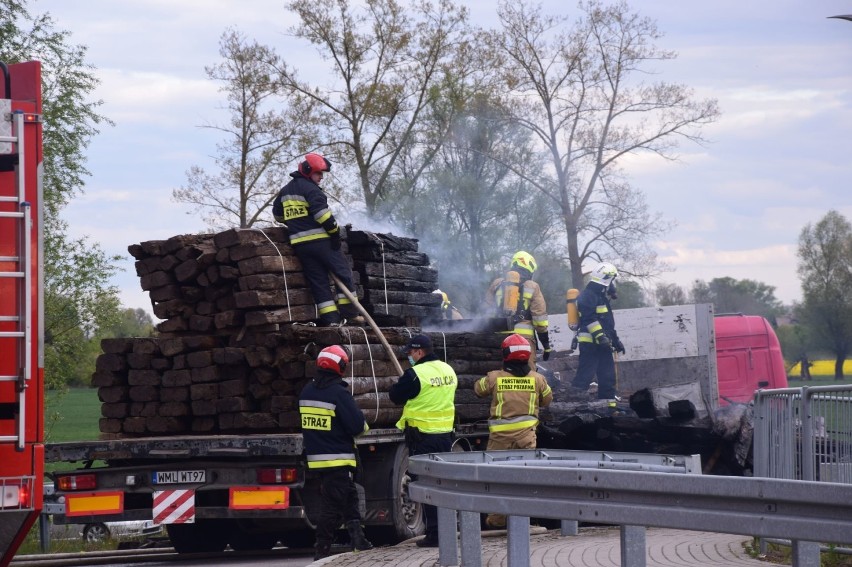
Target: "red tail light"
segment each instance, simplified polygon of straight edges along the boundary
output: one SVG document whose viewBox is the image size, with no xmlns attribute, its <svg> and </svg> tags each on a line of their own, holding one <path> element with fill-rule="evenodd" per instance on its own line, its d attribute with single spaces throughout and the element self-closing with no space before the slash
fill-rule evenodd
<svg viewBox="0 0 852 567">
<path fill-rule="evenodd" d="M 257 476 L 257 482 L 261 484 L 283 484 L 296 482 L 298 477 L 297 470 L 294 468 L 264 468 L 256 470 Z"/>
<path fill-rule="evenodd" d="M 31 505 L 30 499 L 31 495 L 31 491 L 29 486 L 25 484 L 20 487 L 18 497 L 18 503 L 21 508 L 29 508 Z"/>
<path fill-rule="evenodd" d="M 57 485 L 58 489 L 63 491 L 86 490 L 92 490 L 97 488 L 96 475 L 92 474 L 84 474 L 82 475 L 63 475 L 57 477 Z"/>
</svg>

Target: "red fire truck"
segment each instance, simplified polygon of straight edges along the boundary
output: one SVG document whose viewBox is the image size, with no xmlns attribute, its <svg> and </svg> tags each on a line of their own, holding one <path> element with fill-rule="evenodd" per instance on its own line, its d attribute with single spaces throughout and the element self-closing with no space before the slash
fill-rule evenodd
<svg viewBox="0 0 852 567">
<path fill-rule="evenodd" d="M 8 566 L 42 509 L 44 459 L 43 401 L 44 395 L 43 366 L 42 179 L 41 66 L 38 61 L 7 65 L 1 62 L 0 95 L 0 567 Z"/>
</svg>

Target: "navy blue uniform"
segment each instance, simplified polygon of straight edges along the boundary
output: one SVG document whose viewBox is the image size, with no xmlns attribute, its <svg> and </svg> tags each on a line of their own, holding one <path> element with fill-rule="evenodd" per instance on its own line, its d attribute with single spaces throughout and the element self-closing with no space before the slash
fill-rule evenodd
<svg viewBox="0 0 852 567">
<path fill-rule="evenodd" d="M 299 258 L 316 304 L 321 323 L 327 325 L 341 322 L 341 313 L 346 317 L 354 317 L 358 312 L 340 289 L 335 297 L 329 284 L 329 273 L 334 274 L 351 292 L 355 293 L 350 266 L 340 249 L 340 229 L 328 206 L 328 200 L 321 187 L 297 171 L 290 174 L 293 179 L 281 189 L 273 204 L 273 215 L 277 222 L 286 224 L 294 251 Z"/>
<path fill-rule="evenodd" d="M 368 429 L 365 419 L 341 377 L 334 372 L 320 369 L 318 376 L 303 389 L 299 401 L 304 448 L 309 470 L 319 475 L 321 482 L 321 510 L 316 530 L 318 548 L 331 545 L 335 529 L 341 524 L 341 520 L 349 526 L 351 522 L 361 523 L 357 491 L 353 478 L 357 465 L 356 447 L 354 438 Z"/>
<path fill-rule="evenodd" d="M 611 399 L 616 396 L 615 379 L 615 365 L 611 345 L 602 345 L 594 340 L 590 327 L 594 329 L 598 324 L 613 343 L 617 339 L 614 318 L 606 292 L 606 287 L 591 281 L 578 296 L 577 303 L 579 314 L 579 330 L 578 334 L 579 352 L 579 361 L 577 373 L 572 382 L 572 386 L 586 390 L 597 375 L 598 390 L 597 397 L 601 399 Z"/>
</svg>

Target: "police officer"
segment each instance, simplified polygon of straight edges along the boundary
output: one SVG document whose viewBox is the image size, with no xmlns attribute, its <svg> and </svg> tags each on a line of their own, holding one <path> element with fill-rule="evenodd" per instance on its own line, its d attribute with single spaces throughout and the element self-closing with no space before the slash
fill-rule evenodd
<svg viewBox="0 0 852 567">
<path fill-rule="evenodd" d="M 327 198 L 320 186 L 324 173 L 330 171 L 331 161 L 316 153 L 308 153 L 295 171 L 289 175 L 293 178 L 280 191 L 273 204 L 273 215 L 275 220 L 286 225 L 289 231 L 290 243 L 301 263 L 318 311 L 320 326 L 341 325 L 345 316 L 351 323 L 362 324 L 363 318 L 340 289 L 335 297 L 329 284 L 329 273 L 333 274 L 354 294 L 353 280 L 351 270 L 341 250 L 341 239 L 340 230 L 334 216 L 328 206 Z"/>
<path fill-rule="evenodd" d="M 404 350 L 411 365 L 389 391 L 390 400 L 398 405 L 404 404 L 403 414 L 395 426 L 404 431 L 409 455 L 446 452 L 452 451 L 452 436 L 455 414 L 454 399 L 458 381 L 454 370 L 434 354 L 431 339 L 425 335 L 418 335 L 411 338 Z M 430 505 L 423 505 L 426 523 L 426 536 L 416 543 L 420 547 L 438 547 L 437 507 Z"/>
<path fill-rule="evenodd" d="M 513 279 L 509 273 L 504 277 L 498 277 L 490 285 L 485 298 L 486 304 L 497 309 L 499 315 L 504 315 L 505 304 L 504 297 L 508 292 L 507 285 L 518 285 L 520 288 L 516 305 L 510 306 L 512 322 L 512 327 L 510 331 L 521 335 L 529 341 L 532 348 L 529 365 L 532 370 L 536 369 L 535 361 L 536 339 L 541 343 L 543 350 L 543 360 L 547 361 L 552 351 L 549 338 L 547 309 L 545 300 L 539 285 L 532 279 L 537 268 L 537 263 L 532 255 L 524 251 L 519 251 L 513 255 L 509 271 L 517 274 Z M 518 284 L 509 283 L 516 280 Z"/>
<path fill-rule="evenodd" d="M 536 430 L 538 423 L 539 408 L 548 406 L 553 398 L 552 391 L 544 376 L 530 369 L 528 363 L 532 348 L 527 340 L 519 334 L 512 334 L 502 341 L 503 368 L 489 373 L 474 384 L 474 393 L 479 397 L 493 396 L 490 410 L 488 450 L 532 449 L 536 447 Z M 503 528 L 507 525 L 505 516 L 497 514 L 489 514 L 486 518 L 486 524 L 493 528 Z"/>
<path fill-rule="evenodd" d="M 355 438 L 369 429 L 364 417 L 342 379 L 349 360 L 346 350 L 337 345 L 324 348 L 319 354 L 316 362 L 318 369 L 317 377 L 305 386 L 299 398 L 299 406 L 304 448 L 308 469 L 319 476 L 321 488 L 321 507 L 316 529 L 315 560 L 329 555 L 335 531 L 342 521 L 345 525 L 354 551 L 372 549 L 372 544 L 365 537 L 362 529 L 357 489 L 353 478 L 357 465 Z"/>
<path fill-rule="evenodd" d="M 614 318 L 609 301 L 616 298 L 615 280 L 619 273 L 613 264 L 604 262 L 597 265 L 590 274 L 588 283 L 576 300 L 579 313 L 579 357 L 578 370 L 571 384 L 574 388 L 586 390 L 597 375 L 598 388 L 597 395 L 598 399 L 616 399 L 615 369 L 613 351 L 623 353 L 625 349 L 616 332 Z"/>
</svg>

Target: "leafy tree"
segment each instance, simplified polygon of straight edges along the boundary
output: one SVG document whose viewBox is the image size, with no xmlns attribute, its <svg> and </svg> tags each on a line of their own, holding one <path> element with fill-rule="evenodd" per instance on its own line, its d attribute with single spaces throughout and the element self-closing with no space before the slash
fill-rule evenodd
<svg viewBox="0 0 852 567">
<path fill-rule="evenodd" d="M 442 139 L 419 135 L 421 119 L 439 93 L 437 87 L 450 75 L 459 71 L 459 67 L 452 65 L 454 55 L 465 34 L 467 11 L 448 0 L 427 1 L 419 0 L 403 4 L 395 0 L 368 0 L 358 9 L 351 0 L 316 0 L 312 2 L 290 1 L 287 5 L 301 20 L 291 31 L 294 35 L 315 45 L 323 58 L 331 63 L 330 71 L 336 81 L 333 85 L 321 88 L 299 78 L 294 70 L 282 67 L 279 71 L 286 87 L 316 103 L 318 107 L 314 114 L 324 124 L 326 138 L 317 145 L 335 152 L 341 162 L 354 167 L 368 214 L 375 213 L 380 202 L 388 197 L 387 192 L 401 149 L 411 144 L 420 144 L 422 164 L 413 170 L 415 175 L 422 172 Z"/>
<path fill-rule="evenodd" d="M 741 313 L 764 316 L 775 326 L 775 318 L 782 309 L 782 303 L 774 297 L 775 287 L 764 283 L 748 279 L 738 280 L 729 277 L 713 278 L 709 283 L 702 280 L 695 280 L 691 293 L 693 303 L 713 303 L 717 314 L 726 313 Z"/>
<path fill-rule="evenodd" d="M 792 368 L 799 364 L 799 379 L 804 380 L 811 380 L 810 369 L 812 355 L 816 349 L 810 328 L 798 320 L 801 315 L 801 305 L 795 305 L 793 311 L 796 315 L 796 320 L 791 324 L 779 325 L 775 330 L 779 341 L 789 377 Z"/>
<path fill-rule="evenodd" d="M 408 175 L 408 166 L 417 167 L 418 157 L 409 160 L 408 151 L 404 149 L 398 162 L 400 190 L 396 190 L 400 197 L 384 204 L 380 208 L 391 208 L 391 217 L 408 232 L 417 235 L 441 275 L 441 285 L 467 313 L 478 313 L 486 289 L 492 278 L 506 270 L 509 258 L 518 250 L 527 250 L 536 256 L 542 268 L 554 266 L 556 274 L 564 274 L 564 267 L 558 259 L 544 257 L 553 234 L 552 214 L 529 184 L 513 174 L 504 162 L 520 164 L 525 161 L 530 167 L 536 167 L 535 155 L 529 150 L 529 135 L 511 124 L 497 119 L 499 101 L 483 96 L 474 96 L 465 101 L 457 100 L 455 109 L 444 118 L 450 121 L 445 143 L 440 146 L 432 163 L 421 176 Z M 502 161 L 493 160 L 488 155 L 502 155 Z M 560 284 L 559 295 L 564 297 L 565 288 Z M 548 281 L 539 272 L 539 281 Z M 413 184 L 406 180 L 417 177 Z"/>
<path fill-rule="evenodd" d="M 120 317 L 115 323 L 100 330 L 101 337 L 119 338 L 130 337 L 147 337 L 154 336 L 156 332 L 153 320 L 148 312 L 140 308 L 126 308 L 120 311 Z"/>
<path fill-rule="evenodd" d="M 617 299 L 612 302 L 613 309 L 623 309 L 644 307 L 648 306 L 644 291 L 638 282 L 630 280 L 624 280 L 618 277 L 617 284 Z"/>
<path fill-rule="evenodd" d="M 659 266 L 648 244 L 649 239 L 668 230 L 668 224 L 649 212 L 643 194 L 629 185 L 617 168 L 625 156 L 646 153 L 675 160 L 674 149 L 680 140 L 703 142 L 699 130 L 719 117 L 716 100 L 695 101 L 690 90 L 681 85 L 662 82 L 648 84 L 641 78 L 655 62 L 673 59 L 675 54 L 657 48 L 654 43 L 660 36 L 654 23 L 631 12 L 624 1 L 607 6 L 595 0 L 582 4 L 583 17 L 572 27 L 566 27 L 563 18 L 546 16 L 522 0 L 502 0 L 497 8 L 502 28 L 491 34 L 488 46 L 494 57 L 494 68 L 500 73 L 515 101 L 510 118 L 533 134 L 551 163 L 547 171 L 515 171 L 541 192 L 560 214 L 573 281 L 581 281 L 584 260 L 615 260 L 624 272 L 641 277 L 653 274 Z"/>
<path fill-rule="evenodd" d="M 312 103 L 283 89 L 276 69 L 285 67 L 283 61 L 273 49 L 248 40 L 236 30 L 228 29 L 221 35 L 219 52 L 223 62 L 205 68 L 208 78 L 222 84 L 221 90 L 226 94 L 230 119 L 226 124 L 205 126 L 223 133 L 226 138 L 217 145 L 216 163 L 217 171 L 209 173 L 199 166 L 194 166 L 187 172 L 187 184 L 172 192 L 173 200 L 189 204 L 202 213 L 206 224 L 216 231 L 235 226 L 245 228 L 269 221 L 267 209 L 287 180 L 288 166 L 303 148 L 313 144 L 311 124 Z"/>
<path fill-rule="evenodd" d="M 67 224 L 60 216 L 61 210 L 83 187 L 84 179 L 89 173 L 85 166 L 85 150 L 101 124 L 112 123 L 97 112 L 103 101 L 89 99 L 99 82 L 85 61 L 86 47 L 69 43 L 70 32 L 56 30 L 49 14 L 31 16 L 24 3 L 16 0 L 0 0 L 0 60 L 10 63 L 36 59 L 42 62 L 44 190 L 44 234 L 45 374 L 49 385 L 60 386 L 74 374 L 70 369 L 82 355 L 86 343 L 83 339 L 116 315 L 118 290 L 107 282 L 116 270 L 114 262 L 119 258 L 106 255 L 100 247 L 84 238 L 74 239 L 68 236 Z"/>
<path fill-rule="evenodd" d="M 823 349 L 835 355 L 835 380 L 843 379 L 843 366 L 852 346 L 852 301 L 849 297 L 849 291 L 852 287 L 852 226 L 847 219 L 836 210 L 831 210 L 816 224 L 808 223 L 800 233 L 798 251 L 798 273 L 802 282 L 803 300 L 801 318 L 808 326 L 816 343 Z"/>
<path fill-rule="evenodd" d="M 680 305 L 688 303 L 686 293 L 682 287 L 676 284 L 670 283 L 661 283 L 656 286 L 655 291 L 656 303 L 661 306 Z"/>
</svg>

